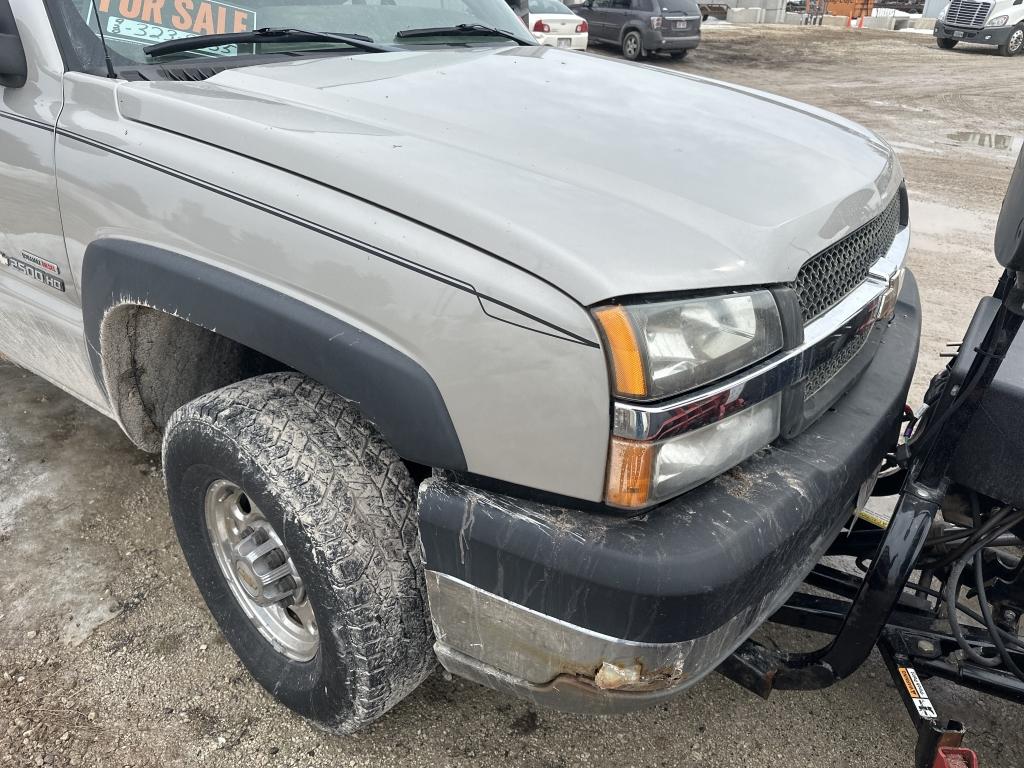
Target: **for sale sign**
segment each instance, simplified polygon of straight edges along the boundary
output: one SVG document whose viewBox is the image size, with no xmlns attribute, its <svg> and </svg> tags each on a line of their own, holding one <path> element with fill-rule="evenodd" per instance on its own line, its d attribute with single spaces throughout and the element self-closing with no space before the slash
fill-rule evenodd
<svg viewBox="0 0 1024 768">
<path fill-rule="evenodd" d="M 218 0 L 97 0 L 100 22 L 108 39 L 140 44 L 149 44 L 187 37 L 249 31 L 255 29 L 255 12 L 240 6 Z M 233 55 L 237 54 L 237 46 L 229 45 L 195 51 L 200 54 Z"/>
</svg>

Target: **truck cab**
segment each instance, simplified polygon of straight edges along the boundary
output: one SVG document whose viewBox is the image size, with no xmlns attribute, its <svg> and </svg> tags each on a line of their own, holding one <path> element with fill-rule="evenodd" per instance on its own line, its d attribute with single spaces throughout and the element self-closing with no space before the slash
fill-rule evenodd
<svg viewBox="0 0 1024 768">
<path fill-rule="evenodd" d="M 991 2 L 972 0 L 952 0 L 940 14 L 933 33 L 940 48 L 950 50 L 961 42 L 996 46 L 999 53 L 1004 56 L 1017 56 L 1024 50 L 1024 6 L 1017 0 L 997 0 Z"/>
</svg>

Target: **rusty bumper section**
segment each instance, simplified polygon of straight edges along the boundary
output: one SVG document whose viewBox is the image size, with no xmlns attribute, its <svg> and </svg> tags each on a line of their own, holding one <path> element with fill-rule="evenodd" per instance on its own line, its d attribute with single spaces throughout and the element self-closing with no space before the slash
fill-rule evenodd
<svg viewBox="0 0 1024 768">
<path fill-rule="evenodd" d="M 553 707 L 577 711 L 623 711 L 670 697 L 713 670 L 790 596 L 847 520 L 860 488 L 894 439 L 916 361 L 920 325 L 917 286 L 909 274 L 893 321 L 871 365 L 834 408 L 796 438 L 770 446 L 730 472 L 638 518 L 626 518 L 520 500 L 438 478 L 427 480 L 420 488 L 420 530 L 438 658 L 449 671 Z"/>
<path fill-rule="evenodd" d="M 673 643 L 639 643 L 610 637 L 542 615 L 442 573 L 427 571 L 427 584 L 436 638 L 435 651 L 443 666 L 450 672 L 498 690 L 565 711 L 588 713 L 624 712 L 645 707 L 672 696 L 700 678 L 699 670 L 707 671 L 749 632 L 748 613 L 736 616 L 714 632 L 700 638 Z"/>
</svg>

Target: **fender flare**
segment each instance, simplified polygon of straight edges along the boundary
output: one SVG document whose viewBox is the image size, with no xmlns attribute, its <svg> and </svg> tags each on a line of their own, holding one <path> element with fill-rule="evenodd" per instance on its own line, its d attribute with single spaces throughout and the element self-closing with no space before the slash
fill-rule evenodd
<svg viewBox="0 0 1024 768">
<path fill-rule="evenodd" d="M 253 349 L 316 380 L 343 397 L 357 403 L 402 458 L 433 467 L 463 470 L 467 468 L 461 444 L 442 396 L 432 377 L 421 365 L 383 341 L 327 313 L 249 279 L 171 251 L 138 242 L 114 238 L 96 240 L 87 247 L 83 260 L 81 287 L 84 327 L 92 371 L 105 394 L 101 333 L 104 316 L 114 308 L 125 305 L 147 306 L 179 317 Z"/>
<path fill-rule="evenodd" d="M 637 22 L 631 22 L 626 23 L 620 30 L 619 39 L 619 44 L 621 45 L 627 33 L 631 31 L 637 31 L 641 37 L 641 43 L 643 46 L 644 38 L 644 28 Z"/>
</svg>

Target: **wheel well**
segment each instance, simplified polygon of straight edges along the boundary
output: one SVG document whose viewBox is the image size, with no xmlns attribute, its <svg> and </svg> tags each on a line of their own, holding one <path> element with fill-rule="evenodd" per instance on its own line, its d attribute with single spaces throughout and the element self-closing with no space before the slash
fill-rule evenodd
<svg viewBox="0 0 1024 768">
<path fill-rule="evenodd" d="M 359 403 L 360 409 L 403 458 L 426 466 L 466 470 L 465 455 L 441 392 L 426 369 L 387 340 L 359 329 L 342 318 L 248 278 L 157 246 L 109 237 L 89 244 L 83 259 L 81 286 L 84 328 L 90 362 L 117 418 L 138 447 L 153 451 L 160 450 L 164 424 L 174 409 L 188 400 L 232 382 L 266 372 L 288 369 L 300 372 L 347 399 Z"/>
<path fill-rule="evenodd" d="M 100 331 L 103 376 L 110 403 L 124 431 L 140 449 L 152 452 L 160 451 L 164 428 L 173 412 L 191 400 L 232 383 L 264 373 L 285 370 L 289 367 L 227 337 L 166 312 L 136 304 L 121 304 L 110 309 L 104 315 Z"/>
</svg>

